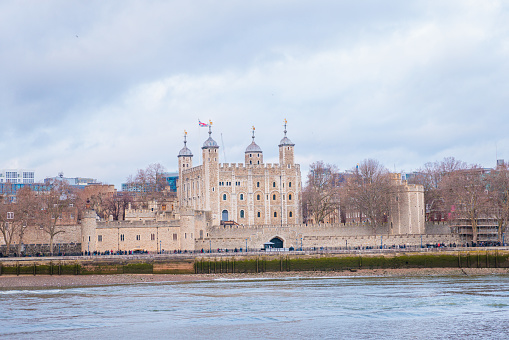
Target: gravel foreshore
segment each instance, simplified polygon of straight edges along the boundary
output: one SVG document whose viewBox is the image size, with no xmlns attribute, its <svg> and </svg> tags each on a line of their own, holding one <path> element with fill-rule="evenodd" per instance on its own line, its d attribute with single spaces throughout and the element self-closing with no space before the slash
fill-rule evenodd
<svg viewBox="0 0 509 340">
<path fill-rule="evenodd" d="M 293 277 L 303 278 L 324 277 L 384 277 L 439 276 L 453 275 L 462 276 L 493 275 L 509 275 L 509 269 L 503 268 L 426 268 L 424 269 L 365 269 L 340 271 L 314 272 L 269 272 L 253 274 L 245 274 L 241 273 L 229 274 L 133 274 L 107 275 L 63 275 L 59 276 L 41 275 L 34 276 L 30 275 L 15 276 L 11 275 L 0 275 L 0 289 L 34 288 L 75 287 L 110 285 L 132 284 L 164 282 L 208 281 L 230 279 L 281 279 Z"/>
</svg>

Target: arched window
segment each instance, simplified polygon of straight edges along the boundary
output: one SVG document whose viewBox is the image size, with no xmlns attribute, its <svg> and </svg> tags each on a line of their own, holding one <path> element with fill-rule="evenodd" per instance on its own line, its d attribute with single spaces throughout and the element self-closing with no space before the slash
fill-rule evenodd
<svg viewBox="0 0 509 340">
<path fill-rule="evenodd" d="M 260 200 L 260 195 L 258 194 L 257 196 L 257 200 Z"/>
<path fill-rule="evenodd" d="M 260 182 L 257 182 L 257 187 L 260 187 Z"/>
<path fill-rule="evenodd" d="M 277 217 L 277 212 L 274 212 L 274 217 Z"/>
<path fill-rule="evenodd" d="M 292 183 L 290 182 L 289 182 L 289 186 L 290 188 Z"/>
<path fill-rule="evenodd" d="M 241 192 L 240 196 L 240 200 L 244 200 L 244 196 Z"/>
<path fill-rule="evenodd" d="M 291 200 L 292 199 L 292 195 L 290 193 L 288 196 L 288 200 Z"/>
<path fill-rule="evenodd" d="M 293 217 L 293 214 L 291 210 L 289 213 L 289 216 L 290 218 Z"/>
<path fill-rule="evenodd" d="M 276 182 L 273 182 L 273 187 L 276 187 Z"/>
<path fill-rule="evenodd" d="M 251 159 L 249 164 L 253 164 L 252 163 Z"/>
<path fill-rule="evenodd" d="M 223 200 L 226 201 L 227 197 L 227 195 L 225 194 L 223 194 Z"/>
<path fill-rule="evenodd" d="M 240 210 L 240 218 L 244 218 L 245 216 L 245 214 L 244 210 Z"/>
<path fill-rule="evenodd" d="M 261 213 L 259 212 L 257 212 L 257 217 L 261 217 Z"/>
<path fill-rule="evenodd" d="M 273 200 L 276 200 L 276 196 L 277 195 L 273 194 Z"/>
</svg>

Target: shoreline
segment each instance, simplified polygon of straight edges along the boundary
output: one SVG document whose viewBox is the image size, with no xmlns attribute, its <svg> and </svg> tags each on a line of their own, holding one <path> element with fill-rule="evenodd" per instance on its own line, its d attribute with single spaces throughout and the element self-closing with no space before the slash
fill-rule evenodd
<svg viewBox="0 0 509 340">
<path fill-rule="evenodd" d="M 314 271 L 280 272 L 217 274 L 124 274 L 102 275 L 52 275 L 24 275 L 20 276 L 10 275 L 0 275 L 0 290 L 7 290 L 33 288 L 38 289 L 49 288 L 91 287 L 98 286 L 131 284 L 148 283 L 210 281 L 227 279 L 232 280 L 282 279 L 289 278 L 310 278 L 373 277 L 408 277 L 431 276 L 469 276 L 492 275 L 509 275 L 509 268 L 408 268 L 404 269 L 365 269 L 338 271 Z"/>
</svg>

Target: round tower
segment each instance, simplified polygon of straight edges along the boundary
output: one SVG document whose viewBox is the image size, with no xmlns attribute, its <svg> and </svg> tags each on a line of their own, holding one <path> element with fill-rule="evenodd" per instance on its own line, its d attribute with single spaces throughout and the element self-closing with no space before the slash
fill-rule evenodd
<svg viewBox="0 0 509 340">
<path fill-rule="evenodd" d="M 261 149 L 255 142 L 255 128 L 253 125 L 252 130 L 252 143 L 246 148 L 245 155 L 245 164 L 248 165 L 263 164 L 263 154 Z"/>
</svg>

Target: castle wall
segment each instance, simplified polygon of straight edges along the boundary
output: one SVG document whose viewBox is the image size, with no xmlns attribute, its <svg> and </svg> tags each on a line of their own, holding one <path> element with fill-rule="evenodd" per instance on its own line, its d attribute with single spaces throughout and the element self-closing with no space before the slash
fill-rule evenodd
<svg viewBox="0 0 509 340">
<path fill-rule="evenodd" d="M 382 244 L 386 246 L 411 246 L 419 246 L 422 239 L 422 244 L 449 243 L 462 243 L 456 234 L 426 234 L 420 235 L 410 234 L 392 235 L 388 234 L 388 228 L 375 235 L 371 227 L 367 225 L 346 226 L 338 225 L 285 225 L 283 226 L 222 226 L 209 228 L 209 238 L 196 240 L 196 249 L 224 249 L 245 248 L 247 243 L 248 249 L 261 249 L 265 243 L 276 237 L 282 240 L 285 248 L 292 247 L 296 248 L 323 247 L 335 248 L 340 247 L 378 247 Z"/>
</svg>

